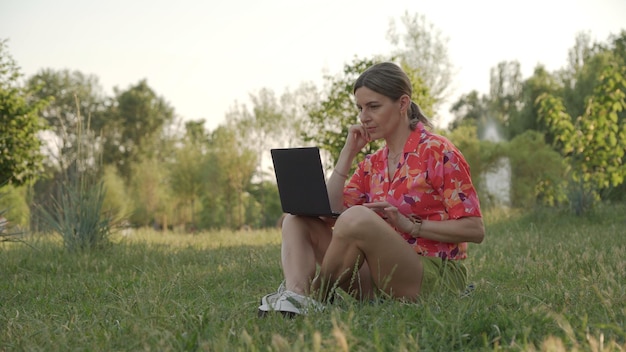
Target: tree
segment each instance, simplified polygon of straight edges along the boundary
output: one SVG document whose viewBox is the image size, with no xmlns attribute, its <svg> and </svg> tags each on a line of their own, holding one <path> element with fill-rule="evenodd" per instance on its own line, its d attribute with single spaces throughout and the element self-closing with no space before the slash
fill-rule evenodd
<svg viewBox="0 0 626 352">
<path fill-rule="evenodd" d="M 183 221 L 189 222 L 193 229 L 197 227 L 195 216 L 196 208 L 196 202 L 209 186 L 206 184 L 208 160 L 207 161 L 208 137 L 204 130 L 204 120 L 197 121 L 189 121 L 185 124 L 186 130 L 182 143 L 175 151 L 175 157 L 170 164 L 169 171 L 169 183 L 173 196 L 181 201 L 182 204 L 189 210 L 187 214 L 182 217 Z"/>
<path fill-rule="evenodd" d="M 395 47 L 392 56 L 398 58 L 404 67 L 409 67 L 416 71 L 417 75 L 423 82 L 423 86 L 429 89 L 429 97 L 433 99 L 432 108 L 435 109 L 447 98 L 452 80 L 453 66 L 448 55 L 447 44 L 447 39 L 442 37 L 441 31 L 435 28 L 433 24 L 427 21 L 424 15 L 415 14 L 411 15 L 406 11 L 400 20 L 407 31 L 399 35 L 394 20 L 390 21 L 387 37 Z M 414 82 L 416 77 L 411 77 Z M 432 104 L 424 104 L 428 107 Z"/>
<path fill-rule="evenodd" d="M 575 118 L 568 114 L 562 99 L 546 94 L 541 96 L 539 102 L 539 113 L 555 136 L 555 143 L 562 153 L 567 159 L 571 167 L 571 174 L 574 184 L 580 185 L 579 191 L 575 195 L 585 203 L 575 207 L 579 213 L 586 209 L 587 205 L 599 196 L 599 192 L 622 184 L 626 176 L 626 164 L 623 159 L 626 149 L 626 122 L 619 119 L 619 114 L 626 110 L 626 67 L 621 65 L 617 62 L 613 62 L 605 67 L 592 95 L 586 100 L 585 109 L 583 114 Z"/>
<path fill-rule="evenodd" d="M 450 110 L 455 117 L 448 127 L 451 131 L 464 125 L 477 127 L 484 124 L 487 117 L 490 113 L 489 106 L 489 97 L 486 95 L 481 95 L 478 91 L 474 90 L 469 93 L 461 96 L 459 98 L 452 106 Z"/>
<path fill-rule="evenodd" d="M 146 80 L 142 80 L 137 84 L 124 91 L 115 88 L 115 97 L 105 111 L 105 117 L 94 128 L 104 137 L 104 164 L 115 164 L 123 178 L 130 180 L 132 165 L 139 162 L 143 159 L 150 159 L 160 150 L 153 148 L 159 138 L 167 125 L 173 122 L 174 116 L 174 110 L 163 98 L 158 96 L 148 85 Z"/>
<path fill-rule="evenodd" d="M 251 186 L 251 181 L 256 169 L 257 161 L 257 152 L 246 146 L 245 140 L 241 138 L 235 121 L 230 121 L 226 125 L 220 126 L 211 133 L 205 169 L 207 171 L 205 182 L 210 186 L 202 198 L 203 213 L 200 221 L 202 226 L 206 228 L 228 228 L 235 229 L 247 224 L 248 217 L 246 212 L 249 208 L 248 202 L 255 201 L 246 190 Z"/>
<path fill-rule="evenodd" d="M 360 59 L 354 58 L 351 64 L 344 64 L 343 75 L 331 76 L 326 76 L 325 79 L 328 85 L 325 98 L 315 104 L 307 106 L 309 118 L 304 127 L 302 137 L 305 142 L 311 142 L 330 153 L 331 162 L 333 166 L 344 146 L 349 126 L 358 122 L 357 111 L 353 96 L 353 90 L 354 82 L 363 71 L 380 60 Z M 372 152 L 377 149 L 375 142 L 365 146 L 365 153 Z"/>
<path fill-rule="evenodd" d="M 358 122 L 358 113 L 353 95 L 354 83 L 360 74 L 372 65 L 387 60 L 381 57 L 370 59 L 360 59 L 355 57 L 350 65 L 345 63 L 342 74 L 334 76 L 326 76 L 327 91 L 324 99 L 306 107 L 309 117 L 304 126 L 302 136 L 304 142 L 310 142 L 329 152 L 329 163 L 334 165 L 344 145 L 349 126 Z M 412 81 L 413 94 L 412 98 L 427 114 L 432 111 L 433 101 L 425 84 L 417 75 L 413 68 L 406 66 L 402 67 Z M 383 141 L 376 141 L 366 145 L 361 154 L 356 157 L 358 162 L 366 155 L 373 152 L 383 145 Z"/>
<path fill-rule="evenodd" d="M 508 133 L 511 139 L 529 130 L 533 130 L 542 133 L 547 143 L 551 144 L 553 140 L 553 136 L 549 131 L 544 120 L 538 118 L 538 106 L 537 101 L 538 97 L 545 93 L 556 95 L 560 90 L 560 86 L 555 76 L 546 71 L 545 67 L 541 65 L 537 65 L 532 76 L 523 82 L 521 91 L 519 104 L 521 108 L 509 118 Z"/>
<path fill-rule="evenodd" d="M 518 105 L 521 99 L 522 83 L 520 64 L 516 61 L 505 62 L 501 62 L 495 67 L 491 68 L 490 89 L 490 99 L 492 106 L 491 110 L 492 116 L 489 116 L 503 125 L 507 125 L 511 116 L 515 115 L 518 109 Z"/>
<path fill-rule="evenodd" d="M 88 129 L 92 123 L 96 125 L 103 123 L 99 120 L 103 108 L 105 98 L 97 77 L 92 75 L 86 75 L 78 71 L 45 69 L 28 79 L 28 86 L 32 89 L 40 88 L 35 95 L 40 99 L 50 99 L 50 103 L 42 110 L 40 115 L 47 123 L 54 142 L 48 143 L 47 147 L 58 147 L 54 149 L 49 149 L 46 154 L 50 165 L 59 170 L 65 170 L 76 157 L 79 126 L 80 123 Z M 84 140 L 86 147 L 96 144 L 96 140 Z"/>
<path fill-rule="evenodd" d="M 43 157 L 40 152 L 41 142 L 37 135 L 45 128 L 39 117 L 39 113 L 47 103 L 47 99 L 38 99 L 34 97 L 36 91 L 20 85 L 19 81 L 22 76 L 19 68 L 7 49 L 6 40 L 0 40 L 0 184 L 8 182 L 18 186 L 37 176 L 41 169 Z"/>
<path fill-rule="evenodd" d="M 147 158 L 131 165 L 131 177 L 129 191 L 134 202 L 133 207 L 133 211 L 130 217 L 132 224 L 140 226 L 150 226 L 161 227 L 166 230 L 171 219 L 171 206 L 170 189 L 167 185 L 167 174 L 165 164 L 153 158 Z"/>
</svg>

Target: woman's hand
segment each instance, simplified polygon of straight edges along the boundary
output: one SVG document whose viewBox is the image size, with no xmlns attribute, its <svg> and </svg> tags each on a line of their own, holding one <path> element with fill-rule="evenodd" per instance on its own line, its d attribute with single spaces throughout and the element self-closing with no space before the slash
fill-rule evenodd
<svg viewBox="0 0 626 352">
<path fill-rule="evenodd" d="M 345 148 L 349 151 L 351 155 L 356 155 L 365 145 L 371 141 L 369 134 L 363 125 L 357 124 L 349 126 L 348 133 L 344 148 Z"/>
<path fill-rule="evenodd" d="M 404 215 L 399 212 L 398 209 L 387 202 L 375 202 L 371 203 L 366 203 L 362 205 L 373 210 L 377 213 L 389 224 L 402 232 L 411 233 L 414 224 L 411 220 Z"/>
</svg>

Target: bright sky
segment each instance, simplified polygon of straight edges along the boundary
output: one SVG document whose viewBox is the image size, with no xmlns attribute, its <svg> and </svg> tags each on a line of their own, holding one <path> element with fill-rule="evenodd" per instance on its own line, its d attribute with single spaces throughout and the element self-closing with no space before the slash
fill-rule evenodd
<svg viewBox="0 0 626 352">
<path fill-rule="evenodd" d="M 537 64 L 542 63 L 551 71 L 566 66 L 568 50 L 573 47 L 576 35 L 583 31 L 589 32 L 593 40 L 605 42 L 610 34 L 617 34 L 626 27 L 626 0 L 528 0 L 524 1 L 454 0 L 228 0 L 119 0 L 97 1 L 73 0 L 0 0 L 0 38 L 8 38 L 9 51 L 27 77 L 44 68 L 79 70 L 84 73 L 96 75 L 109 96 L 114 86 L 125 89 L 145 78 L 153 89 L 173 106 L 184 120 L 206 118 L 209 130 L 224 122 L 224 115 L 236 102 L 249 103 L 248 96 L 262 88 L 271 88 L 278 96 L 287 88 L 296 89 L 302 82 L 311 81 L 321 88 L 324 73 L 336 74 L 355 56 L 362 58 L 389 52 L 390 46 L 386 34 L 391 18 L 398 22 L 404 12 L 423 14 L 448 40 L 449 54 L 457 72 L 453 84 L 455 88 L 450 103 L 457 97 L 474 89 L 487 93 L 490 68 L 505 60 L 519 60 L 524 78 L 529 77 Z M 447 105 L 440 113 L 444 121 L 449 117 Z"/>
</svg>

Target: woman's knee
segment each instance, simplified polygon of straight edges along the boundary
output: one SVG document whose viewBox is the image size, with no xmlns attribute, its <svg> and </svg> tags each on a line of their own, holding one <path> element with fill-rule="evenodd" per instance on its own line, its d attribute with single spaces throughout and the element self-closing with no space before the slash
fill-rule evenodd
<svg viewBox="0 0 626 352">
<path fill-rule="evenodd" d="M 330 228 L 319 218 L 313 217 L 309 217 L 286 214 L 283 219 L 281 232 L 283 237 L 286 236 L 296 236 L 298 233 L 310 236 L 320 236 L 321 233 L 330 232 Z"/>
<path fill-rule="evenodd" d="M 334 228 L 335 230 L 333 235 L 342 236 L 357 237 L 363 234 L 367 233 L 368 229 L 371 229 L 377 216 L 375 212 L 368 208 L 363 206 L 354 206 L 345 210 L 338 218 Z"/>
</svg>

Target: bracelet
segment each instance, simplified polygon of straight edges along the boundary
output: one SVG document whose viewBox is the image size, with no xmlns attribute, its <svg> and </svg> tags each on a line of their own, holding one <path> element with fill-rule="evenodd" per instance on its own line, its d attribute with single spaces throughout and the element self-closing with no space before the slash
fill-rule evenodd
<svg viewBox="0 0 626 352">
<path fill-rule="evenodd" d="M 413 226 L 409 234 L 410 236 L 414 238 L 418 237 L 419 234 L 421 229 L 422 223 L 423 223 L 421 218 L 416 216 L 411 215 L 409 218 L 413 224 Z"/>
<path fill-rule="evenodd" d="M 333 171 L 333 173 L 334 173 L 342 177 L 342 178 L 346 178 L 347 180 L 348 176 L 347 174 L 343 174 L 337 171 L 336 167 Z"/>
</svg>

